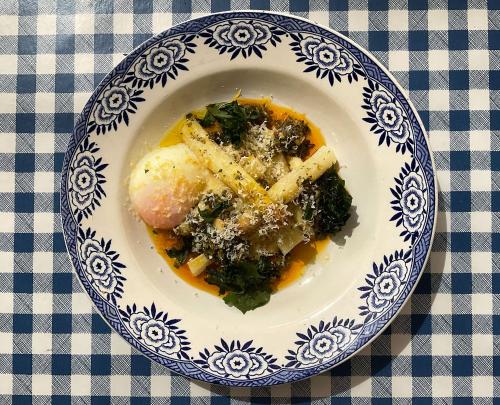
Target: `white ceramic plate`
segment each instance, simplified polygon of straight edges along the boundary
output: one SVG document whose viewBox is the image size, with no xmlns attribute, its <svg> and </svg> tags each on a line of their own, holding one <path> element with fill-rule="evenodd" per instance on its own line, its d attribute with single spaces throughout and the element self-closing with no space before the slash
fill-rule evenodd
<svg viewBox="0 0 500 405">
<path fill-rule="evenodd" d="M 178 25 L 145 42 L 130 54 L 103 80 L 91 97 L 77 123 L 64 160 L 61 189 L 61 207 L 66 244 L 81 283 L 107 322 L 124 338 L 143 354 L 176 372 L 204 381 L 239 386 L 257 386 L 290 382 L 311 376 L 333 367 L 364 347 L 390 323 L 415 287 L 430 251 L 436 212 L 436 187 L 433 164 L 423 125 L 410 102 L 392 76 L 368 52 L 336 32 L 296 17 L 260 12 L 235 12 L 210 15 Z M 294 284 L 274 295 L 268 305 L 244 314 L 225 305 L 221 299 L 195 289 L 178 278 L 153 249 L 144 225 L 133 218 L 127 208 L 127 179 L 133 162 L 158 143 L 167 128 L 185 113 L 208 103 L 230 99 L 238 87 L 246 97 L 272 96 L 275 102 L 305 113 L 322 131 L 328 144 L 333 147 L 341 166 L 341 173 L 353 197 L 353 213 L 345 229 L 308 268 L 304 276 Z"/>
</svg>

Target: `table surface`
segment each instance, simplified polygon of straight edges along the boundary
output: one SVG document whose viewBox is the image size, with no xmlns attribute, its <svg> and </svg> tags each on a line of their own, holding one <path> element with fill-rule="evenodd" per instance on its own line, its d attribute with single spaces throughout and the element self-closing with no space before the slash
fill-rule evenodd
<svg viewBox="0 0 500 405">
<path fill-rule="evenodd" d="M 343 403 L 390 403 L 409 403 L 412 397 L 428 402 L 450 403 L 454 397 L 458 403 L 490 404 L 500 396 L 500 255 L 500 1 L 425 1 L 350 0 L 273 2 L 268 0 L 80 1 L 76 7 L 69 1 L 8 1 L 0 2 L 0 404 L 126 403 L 157 404 L 264 402 L 297 403 L 309 401 Z M 237 389 L 193 382 L 153 363 L 130 347 L 103 322 L 77 281 L 65 250 L 59 216 L 59 179 L 63 156 L 76 116 L 102 77 L 132 49 L 152 35 L 189 18 L 227 9 L 263 8 L 296 14 L 336 29 L 369 50 L 390 69 L 408 93 L 427 127 L 435 160 L 440 191 L 436 234 L 429 263 L 413 296 L 386 332 L 359 354 L 332 371 L 302 382 L 268 388 Z"/>
</svg>

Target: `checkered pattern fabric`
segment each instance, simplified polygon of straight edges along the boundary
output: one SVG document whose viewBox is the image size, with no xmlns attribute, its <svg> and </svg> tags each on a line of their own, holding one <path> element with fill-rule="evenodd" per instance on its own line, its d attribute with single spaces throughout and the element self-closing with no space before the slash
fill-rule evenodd
<svg viewBox="0 0 500 405">
<path fill-rule="evenodd" d="M 244 403 L 249 402 L 309 403 L 409 403 L 412 397 L 419 402 L 492 404 L 500 395 L 500 34 L 500 1 L 496 0 L 371 0 L 289 1 L 252 0 L 94 1 L 7 0 L 0 3 L 0 404 L 126 404 Z M 427 127 L 434 154 L 440 191 L 436 234 L 428 266 L 412 298 L 386 332 L 361 353 L 330 372 L 302 382 L 269 388 L 236 389 L 197 383 L 171 373 L 129 347 L 100 318 L 74 276 L 65 248 L 59 218 L 59 176 L 64 152 L 76 117 L 100 79 L 126 54 L 150 36 L 186 19 L 212 12 L 251 8 L 289 12 L 332 27 L 373 52 L 407 90 Z"/>
</svg>

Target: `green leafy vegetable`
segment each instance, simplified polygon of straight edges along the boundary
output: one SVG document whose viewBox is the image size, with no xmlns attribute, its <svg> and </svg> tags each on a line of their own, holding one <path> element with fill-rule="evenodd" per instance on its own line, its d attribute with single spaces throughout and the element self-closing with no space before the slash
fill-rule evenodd
<svg viewBox="0 0 500 405">
<path fill-rule="evenodd" d="M 208 223 L 213 223 L 214 220 L 226 209 L 230 207 L 230 202 L 226 200 L 219 200 L 215 202 L 213 207 L 210 207 L 202 210 L 198 208 L 200 216 Z"/>
<path fill-rule="evenodd" d="M 308 139 L 310 129 L 307 124 L 303 121 L 288 117 L 276 126 L 277 131 L 278 143 L 280 151 L 291 156 L 297 156 L 302 158 L 306 157 L 310 149 L 313 145 Z"/>
<path fill-rule="evenodd" d="M 209 284 L 218 285 L 220 295 L 229 292 L 224 299 L 227 304 L 239 308 L 243 313 L 263 305 L 269 301 L 272 290 L 272 283 L 279 278 L 280 272 L 280 268 L 272 258 L 264 257 L 256 261 L 247 261 L 225 265 L 218 268 L 212 268 L 207 270 L 207 274 L 205 279 Z"/>
<path fill-rule="evenodd" d="M 183 243 L 180 248 L 174 247 L 166 250 L 167 255 L 171 258 L 175 260 L 174 266 L 178 267 L 182 266 L 187 260 L 191 251 L 192 246 L 190 238 L 183 238 Z"/>
<path fill-rule="evenodd" d="M 207 105 L 207 111 L 204 117 L 200 120 L 200 124 L 204 127 L 209 127 L 213 125 L 217 122 L 221 128 L 221 132 L 217 134 L 216 140 L 220 143 L 230 143 L 239 146 L 243 138 L 247 133 L 249 126 L 262 123 L 266 119 L 267 113 L 263 107 L 250 105 L 240 105 L 235 99 L 234 101 Z"/>
<path fill-rule="evenodd" d="M 317 206 L 319 214 L 314 217 L 314 224 L 315 230 L 318 235 L 332 235 L 338 232 L 346 223 L 350 216 L 350 209 L 352 202 L 352 197 L 346 189 L 344 180 L 340 178 L 337 172 L 334 168 L 330 168 L 314 183 L 318 186 L 317 201 Z"/>
</svg>

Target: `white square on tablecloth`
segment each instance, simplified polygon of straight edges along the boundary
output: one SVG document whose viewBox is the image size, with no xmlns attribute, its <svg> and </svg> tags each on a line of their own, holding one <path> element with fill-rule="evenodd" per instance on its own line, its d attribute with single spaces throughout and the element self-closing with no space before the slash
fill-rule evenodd
<svg viewBox="0 0 500 405">
<path fill-rule="evenodd" d="M 52 333 L 42 333 L 36 332 L 32 334 L 32 354 L 39 354 L 48 355 L 52 354 Z"/>
<path fill-rule="evenodd" d="M 113 375 L 113 373 L 110 377 L 110 392 L 111 396 L 124 396 L 129 397 L 131 394 L 131 375 Z"/>
<path fill-rule="evenodd" d="M 0 74 L 17 74 L 18 70 L 17 63 L 18 59 L 18 55 L 7 54 L 9 55 L 0 55 Z"/>
<path fill-rule="evenodd" d="M 150 395 L 153 397 L 169 397 L 171 393 L 171 377 L 168 375 L 152 375 L 150 378 Z M 190 384 L 193 385 L 195 384 Z"/>
<path fill-rule="evenodd" d="M 74 56 L 74 74 L 85 73 L 94 73 L 94 55 L 86 53 L 76 53 Z"/>
<path fill-rule="evenodd" d="M 472 314 L 480 314 L 491 315 L 493 312 L 493 295 L 485 293 L 481 294 L 479 293 L 471 294 Z"/>
<path fill-rule="evenodd" d="M 15 214 L 12 212 L 0 212 L 0 233 L 13 233 L 15 230 Z"/>
<path fill-rule="evenodd" d="M 0 395 L 9 395 L 9 396 L 13 394 L 13 375 L 11 374 L 4 374 L 0 380 Z"/>
<path fill-rule="evenodd" d="M 406 50 L 390 50 L 388 58 L 389 58 L 389 69 L 392 71 L 402 71 L 406 72 L 409 71 L 409 52 Z"/>
<path fill-rule="evenodd" d="M 14 259 L 14 253 L 12 252 L 0 251 L 0 263 L 3 263 L 0 267 L 0 273 L 13 273 Z M 5 311 L 8 312 L 10 311 Z"/>
<path fill-rule="evenodd" d="M 315 376 L 311 378 L 311 398 L 324 398 L 330 396 L 332 388 L 331 385 L 331 376 L 327 374 L 328 375 L 321 375 Z"/>
<path fill-rule="evenodd" d="M 448 89 L 431 89 L 428 94 L 429 100 L 429 110 L 434 111 L 448 111 L 450 106 L 450 93 Z"/>
<path fill-rule="evenodd" d="M 468 93 L 469 95 L 469 110 L 490 110 L 490 91 L 487 89 L 470 89 Z"/>
<path fill-rule="evenodd" d="M 495 385 L 493 380 L 493 376 L 472 376 L 472 396 L 475 398 L 483 397 L 484 398 L 494 398 L 494 394 L 493 390 Z"/>
<path fill-rule="evenodd" d="M 436 294 L 432 303 L 431 312 L 433 315 L 442 314 L 452 314 L 452 294 L 443 292 Z"/>
<path fill-rule="evenodd" d="M 492 213 L 488 211 L 480 211 L 476 212 L 471 212 L 471 232 L 484 232 L 489 233 L 492 229 Z"/>
<path fill-rule="evenodd" d="M 53 193 L 54 191 L 54 171 L 44 172 L 38 171 L 34 173 L 34 192 L 38 193 L 42 192 L 46 192 Z"/>
<path fill-rule="evenodd" d="M 52 273 L 53 269 L 53 252 L 38 251 L 34 251 L 33 254 L 33 273 Z"/>
<path fill-rule="evenodd" d="M 78 113 L 82 110 L 89 99 L 92 93 L 88 92 L 76 92 L 73 94 L 74 108 L 74 113 Z"/>
<path fill-rule="evenodd" d="M 86 396 L 90 395 L 91 391 L 91 376 L 89 375 L 71 374 L 71 396 Z"/>
<path fill-rule="evenodd" d="M 453 381 L 451 376 L 440 376 L 436 375 L 432 377 L 432 396 L 436 398 L 439 397 L 452 397 L 453 393 Z"/>
<path fill-rule="evenodd" d="M 469 136 L 470 150 L 473 151 L 490 151 L 491 147 L 491 137 L 492 135 L 490 131 L 486 130 L 474 130 L 469 132 Z"/>
<path fill-rule="evenodd" d="M 129 34 L 134 32 L 133 15 L 132 13 L 113 13 L 113 34 Z"/>
<path fill-rule="evenodd" d="M 408 31 L 408 10 L 388 10 L 388 27 L 390 31 L 404 31 L 404 32 Z"/>
<path fill-rule="evenodd" d="M 53 113 L 55 110 L 55 93 L 51 92 L 46 92 L 40 91 L 35 93 L 35 108 L 38 113 Z"/>
<path fill-rule="evenodd" d="M 468 65 L 469 70 L 489 70 L 489 51 L 486 49 L 471 49 L 467 51 L 468 55 Z"/>
<path fill-rule="evenodd" d="M 112 333 L 110 336 L 110 346 L 111 354 L 114 355 L 130 355 L 131 353 L 131 347 L 121 336 L 116 333 Z"/>
<path fill-rule="evenodd" d="M 75 15 L 75 22 L 74 20 L 75 28 L 75 34 L 94 34 L 94 30 L 95 20 L 93 13 L 80 13 Z"/>
<path fill-rule="evenodd" d="M 432 31 L 433 29 L 438 31 L 443 30 L 448 30 L 448 10 L 436 9 L 432 9 L 428 11 L 428 29 Z"/>
<path fill-rule="evenodd" d="M 348 27 L 349 31 L 368 31 L 368 10 L 351 10 L 348 14 Z"/>
<path fill-rule="evenodd" d="M 92 351 L 91 348 L 92 335 L 89 333 L 71 333 L 71 354 L 76 355 L 90 355 Z"/>
<path fill-rule="evenodd" d="M 488 11 L 485 9 L 467 9 L 467 26 L 468 30 L 488 30 Z"/>
<path fill-rule="evenodd" d="M 7 93 L 7 92 L 1 94 L 1 112 L 2 114 L 9 113 L 15 113 L 17 108 L 16 101 L 17 97 L 17 93 Z M 0 150 L 1 154 L 2 150 Z"/>
<path fill-rule="evenodd" d="M 152 15 L 152 29 L 153 33 L 157 34 L 163 31 L 172 26 L 172 14 L 168 13 L 164 13 L 156 12 Z"/>
<path fill-rule="evenodd" d="M 72 295 L 72 314 L 91 314 L 93 310 L 91 300 L 86 292 L 76 292 L 74 291 Z"/>
<path fill-rule="evenodd" d="M 368 398 L 372 397 L 372 390 L 371 379 L 364 376 L 351 376 L 351 391 L 350 393 L 352 397 L 363 397 Z"/>
<path fill-rule="evenodd" d="M 2 16 L 2 20 L 0 26 L 0 36 L 5 36 L 18 35 L 18 16 L 16 15 L 9 15 L 3 14 Z"/>
<path fill-rule="evenodd" d="M 10 133 L 6 132 L 1 134 L 0 139 L 0 153 L 5 153 L 3 154 L 11 153 L 15 153 L 16 149 L 16 134 L 14 133 Z M 2 191 L 2 186 L 0 182 L 0 191 Z"/>
<path fill-rule="evenodd" d="M 56 55 L 51 53 L 49 54 L 36 54 L 36 70 L 37 74 L 55 74 L 56 70 Z"/>
<path fill-rule="evenodd" d="M 48 293 L 42 292 L 44 293 L 34 293 L 32 296 L 33 303 L 32 301 L 33 314 L 52 314 L 53 310 L 53 293 Z"/>
<path fill-rule="evenodd" d="M 0 171 L 0 193 L 11 193 L 15 192 L 15 173 L 11 172 Z"/>
<path fill-rule="evenodd" d="M 270 387 L 270 391 L 271 397 L 276 398 L 274 397 L 283 398 L 289 398 L 291 395 L 291 385 L 289 384 L 282 384 L 278 385 L 274 385 Z M 243 396 L 248 396 L 246 397 L 250 396 L 250 392 L 248 394 L 243 394 Z M 234 393 L 234 395 L 232 392 L 232 396 L 239 394 L 235 392 Z M 236 391 L 236 390 L 233 386 L 233 391 Z"/>
<path fill-rule="evenodd" d="M 0 342 L 2 342 L 1 346 L 0 347 L 0 354 L 13 354 L 13 333 L 11 332 L 6 332 L 0 331 Z M 2 310 L 6 313 L 10 311 L 6 309 L 4 311 L 2 307 Z M 1 394 L 1 390 L 0 388 L 0 392 Z M 9 310 L 12 311 L 12 309 Z M 1 386 L 1 381 L 0 384 Z"/>
<path fill-rule="evenodd" d="M 397 376 L 393 375 L 391 379 L 392 393 L 392 398 L 408 398 L 412 396 L 412 378 L 409 376 Z"/>
<path fill-rule="evenodd" d="M 493 356 L 493 335 L 489 334 L 482 334 L 476 333 L 472 335 L 472 356 Z"/>
<path fill-rule="evenodd" d="M 431 335 L 432 349 L 432 356 L 452 356 L 452 346 L 453 336 L 450 334 L 440 334 L 434 333 Z"/>
<path fill-rule="evenodd" d="M 52 133 L 36 133 L 35 136 L 35 153 L 47 153 L 51 154 L 54 153 L 54 134 Z"/>
<path fill-rule="evenodd" d="M 492 273 L 492 256 L 491 252 L 480 252 L 474 251 L 476 252 L 471 252 L 471 271 L 474 273 Z"/>
<path fill-rule="evenodd" d="M 52 375 L 48 374 L 32 374 L 32 392 L 31 392 L 33 396 L 48 395 L 52 395 Z"/>
<path fill-rule="evenodd" d="M 428 52 L 428 65 L 430 71 L 441 71 L 449 69 L 449 54 L 448 50 L 430 49 Z"/>
<path fill-rule="evenodd" d="M 56 35 L 56 14 L 41 14 L 37 16 L 37 35 Z"/>
</svg>

